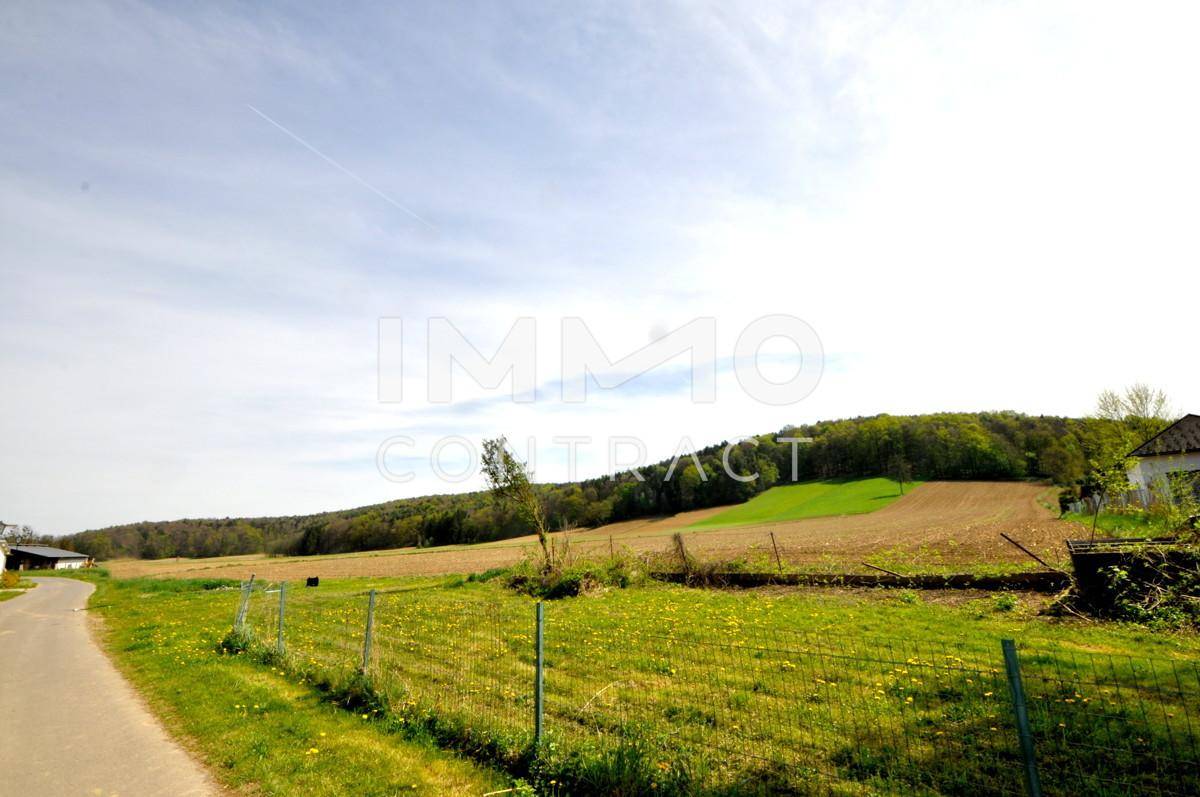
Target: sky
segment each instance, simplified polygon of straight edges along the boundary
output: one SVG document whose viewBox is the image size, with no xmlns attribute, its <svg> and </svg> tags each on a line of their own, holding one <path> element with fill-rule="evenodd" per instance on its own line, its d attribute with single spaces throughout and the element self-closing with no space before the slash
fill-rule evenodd
<svg viewBox="0 0 1200 797">
<path fill-rule="evenodd" d="M 314 5 L 7 0 L 0 20 L 0 519 L 55 534 L 147 519 L 301 514 L 482 485 L 438 478 L 429 460 L 437 450 L 445 472 L 468 467 L 466 448 L 439 439 L 508 436 L 547 482 L 568 476 L 563 436 L 585 436 L 575 475 L 612 473 L 611 441 L 638 437 L 651 461 L 671 456 L 685 437 L 697 446 L 817 420 L 868 414 L 1011 409 L 1033 414 L 1088 414 L 1099 391 L 1141 380 L 1166 390 L 1177 410 L 1200 412 L 1200 372 L 1195 367 L 1200 106 L 1194 100 L 1200 55 L 1193 41 L 1200 13 L 1193 4 L 1058 3 L 419 3 Z M 613 389 L 592 386 L 584 403 L 562 401 L 562 320 L 578 318 L 614 362 L 697 319 L 713 319 L 716 401 L 693 402 L 686 353 Z M 488 357 L 522 317 L 535 321 L 537 400 L 514 402 L 508 382 L 489 390 L 457 368 L 452 403 L 429 402 L 429 318 L 445 318 Z M 790 405 L 768 405 L 743 389 L 733 366 L 736 339 L 757 319 L 778 314 L 804 320 L 820 347 L 771 338 L 758 353 L 764 378 L 819 377 L 814 390 Z M 380 321 L 399 318 L 404 332 L 387 349 L 402 352 L 403 401 L 380 401 Z"/>
</svg>

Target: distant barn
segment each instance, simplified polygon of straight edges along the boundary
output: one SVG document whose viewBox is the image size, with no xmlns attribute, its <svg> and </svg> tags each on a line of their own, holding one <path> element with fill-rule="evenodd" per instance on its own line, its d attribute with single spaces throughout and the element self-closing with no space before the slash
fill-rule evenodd
<svg viewBox="0 0 1200 797">
<path fill-rule="evenodd" d="M 12 545 L 7 558 L 7 568 L 14 570 L 52 569 L 56 570 L 81 568 L 90 565 L 90 557 L 84 554 L 42 545 Z"/>
</svg>

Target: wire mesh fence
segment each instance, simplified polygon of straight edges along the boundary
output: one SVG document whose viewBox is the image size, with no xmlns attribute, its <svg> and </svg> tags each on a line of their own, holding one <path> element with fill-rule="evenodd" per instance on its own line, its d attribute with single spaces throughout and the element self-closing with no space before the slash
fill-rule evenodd
<svg viewBox="0 0 1200 797">
<path fill-rule="evenodd" d="M 351 596 L 257 584 L 245 597 L 244 630 L 266 647 L 283 647 L 294 666 L 332 680 L 364 674 L 393 715 L 450 729 L 463 741 L 515 758 L 537 748 L 639 769 L 655 783 L 688 783 L 688 791 L 722 793 L 1021 795 L 1200 795 L 1200 669 L 1193 663 L 1012 647 L 1007 662 L 999 644 L 990 652 L 847 634 L 817 635 L 767 627 L 733 627 L 726 633 L 634 621 L 618 614 L 593 616 L 583 625 L 547 608 L 540 630 L 532 602 L 494 601 L 475 594 L 409 589 Z M 540 670 L 545 700 L 537 699 Z"/>
<path fill-rule="evenodd" d="M 532 740 L 534 662 L 533 629 L 529 614 L 507 605 L 465 600 L 444 603 L 435 617 L 405 594 L 383 594 L 377 603 L 374 634 L 374 655 L 367 669 L 375 684 L 391 705 L 470 730 L 472 735 L 504 740 L 508 749 L 527 747 Z"/>
<path fill-rule="evenodd" d="M 1043 792 L 1048 795 L 1200 795 L 1200 756 L 1196 709 L 1200 704 L 1200 673 L 1196 663 L 1105 655 L 1085 655 L 1024 649 L 1022 653 L 1022 669 L 1039 769 L 1042 774 Z"/>
</svg>

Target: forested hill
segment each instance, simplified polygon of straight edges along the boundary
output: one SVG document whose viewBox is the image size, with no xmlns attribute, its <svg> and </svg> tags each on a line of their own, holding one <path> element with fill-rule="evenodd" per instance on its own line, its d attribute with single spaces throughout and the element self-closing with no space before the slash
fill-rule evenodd
<svg viewBox="0 0 1200 797">
<path fill-rule="evenodd" d="M 799 446 L 796 480 L 897 474 L 901 470 L 918 479 L 983 479 L 1045 478 L 1064 485 L 1082 480 L 1089 447 L 1085 422 L 1067 418 L 997 412 L 865 417 L 791 427 L 756 438 L 759 444 L 741 443 L 730 452 L 733 472 L 761 474 L 755 482 L 738 482 L 725 474 L 720 461 L 724 442 L 698 452 L 707 478 L 701 479 L 689 457 L 682 458 L 671 480 L 664 481 L 670 460 L 640 468 L 644 482 L 627 473 L 572 483 L 541 485 L 550 522 L 554 528 L 593 526 L 613 521 L 740 502 L 776 484 L 792 481 L 792 445 L 776 442 L 777 437 L 813 437 L 813 444 Z M 60 537 L 57 544 L 103 558 L 207 557 L 266 551 L 293 554 L 331 553 L 408 546 L 479 542 L 530 533 L 512 513 L 495 504 L 490 495 L 481 492 L 402 499 L 377 505 L 306 516 L 182 520 L 134 523 Z"/>
</svg>

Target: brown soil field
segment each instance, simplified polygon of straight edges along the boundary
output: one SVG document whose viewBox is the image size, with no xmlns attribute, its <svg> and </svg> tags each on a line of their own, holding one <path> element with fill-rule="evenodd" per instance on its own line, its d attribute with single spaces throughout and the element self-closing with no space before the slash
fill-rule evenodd
<svg viewBox="0 0 1200 797">
<path fill-rule="evenodd" d="M 668 551 L 673 533 L 682 531 L 689 552 L 702 559 L 773 555 L 771 531 L 787 564 L 804 568 L 852 572 L 864 570 L 860 562 L 869 558 L 873 564 L 913 571 L 971 571 L 986 567 L 1036 566 L 1029 558 L 999 536 L 1003 531 L 1052 563 L 1061 564 L 1066 558 L 1064 540 L 1086 532 L 1079 524 L 1061 520 L 1045 505 L 1054 500 L 1054 490 L 1044 485 L 1013 482 L 929 482 L 882 509 L 870 514 L 806 519 L 724 529 L 687 530 L 688 525 L 728 507 L 699 510 L 668 517 L 623 522 L 566 534 L 575 553 L 607 553 L 610 547 L 642 553 Z M 252 573 L 269 580 L 292 580 L 307 577 L 434 575 L 477 572 L 516 563 L 537 545 L 534 537 L 525 537 L 477 545 L 419 549 L 413 548 L 311 557 L 271 557 L 256 555 L 203 559 L 120 560 L 105 563 L 115 577 L 151 576 L 245 578 Z"/>
</svg>

